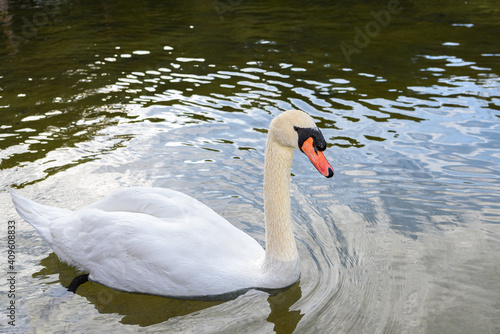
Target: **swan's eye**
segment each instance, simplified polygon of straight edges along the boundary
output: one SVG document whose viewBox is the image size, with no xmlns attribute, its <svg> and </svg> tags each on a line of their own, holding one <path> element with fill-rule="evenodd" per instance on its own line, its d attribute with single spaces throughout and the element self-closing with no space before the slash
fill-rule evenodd
<svg viewBox="0 0 500 334">
<path fill-rule="evenodd" d="M 294 130 L 298 133 L 298 147 L 302 149 L 303 143 L 311 137 L 313 141 L 313 146 L 315 150 L 320 151 L 324 151 L 326 148 L 326 142 L 321 131 L 317 128 L 303 128 L 294 126 Z"/>
</svg>

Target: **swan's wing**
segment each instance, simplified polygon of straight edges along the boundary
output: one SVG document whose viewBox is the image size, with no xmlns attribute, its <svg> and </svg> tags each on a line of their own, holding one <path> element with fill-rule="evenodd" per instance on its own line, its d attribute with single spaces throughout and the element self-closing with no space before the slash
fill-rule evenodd
<svg viewBox="0 0 500 334">
<path fill-rule="evenodd" d="M 169 189 L 157 188 L 132 187 L 118 190 L 109 195 L 102 200 L 88 206 L 85 208 L 93 208 L 111 212 L 121 212 L 142 213 L 159 218 L 174 219 L 186 217 L 202 217 L 207 216 L 209 217 L 218 216 L 212 209 L 192 197 L 180 192 Z"/>
<path fill-rule="evenodd" d="M 247 277 L 255 277 L 256 263 L 263 260 L 264 251 L 255 240 L 232 225 L 203 204 L 184 194 L 179 197 L 177 192 L 145 191 L 134 189 L 134 200 L 130 199 L 132 192 L 128 191 L 112 195 L 113 201 L 108 198 L 76 213 L 76 217 L 69 221 L 60 220 L 52 226 L 51 231 L 54 241 L 67 257 L 90 274 L 91 279 L 114 288 L 129 291 L 176 296 L 183 296 L 221 293 L 237 289 L 250 282 L 240 282 Z M 114 207 L 123 211 L 108 211 Z"/>
</svg>

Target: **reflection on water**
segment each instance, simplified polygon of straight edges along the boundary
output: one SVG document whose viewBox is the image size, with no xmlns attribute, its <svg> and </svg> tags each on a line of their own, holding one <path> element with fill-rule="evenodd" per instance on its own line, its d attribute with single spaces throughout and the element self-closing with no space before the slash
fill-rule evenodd
<svg viewBox="0 0 500 334">
<path fill-rule="evenodd" d="M 116 188 L 139 185 L 166 187 L 183 191 L 204 202 L 261 243 L 264 237 L 262 191 L 263 155 L 267 128 L 272 117 L 287 109 L 303 109 L 312 115 L 328 140 L 327 156 L 337 172 L 331 183 L 317 176 L 307 159 L 297 153 L 292 170 L 292 205 L 302 270 L 301 280 L 287 291 L 273 295 L 253 290 L 229 302 L 195 302 L 117 292 L 94 283 L 84 287 L 74 296 L 63 289 L 78 272 L 60 262 L 29 226 L 18 218 L 5 191 L 0 192 L 2 211 L 18 223 L 18 324 L 22 331 L 135 332 L 141 329 L 164 332 L 300 332 L 493 333 L 498 331 L 500 224 L 499 186 L 500 50 L 498 43 L 500 6 L 494 1 L 439 3 L 401 1 L 388 21 L 375 21 L 389 9 L 389 2 L 350 1 L 327 4 L 316 0 L 298 4 L 233 1 L 186 3 L 171 1 L 145 1 L 140 4 L 94 0 L 81 4 L 70 0 L 35 2 L 0 0 L 0 60 L 0 179 L 3 186 L 18 188 L 27 196 L 45 203 L 75 209 L 95 201 Z M 340 43 L 360 49 L 346 57 Z"/>
<path fill-rule="evenodd" d="M 96 283 L 88 282 L 78 287 L 77 294 L 86 298 L 102 314 L 118 314 L 123 316 L 120 322 L 124 324 L 130 324 L 144 326 L 160 323 L 176 317 L 183 316 L 225 303 L 224 301 L 202 301 L 180 300 L 148 295 L 127 293 L 114 290 Z M 297 310 L 291 312 L 290 307 L 301 298 L 301 290 L 299 281 L 286 290 L 270 293 L 268 299 L 270 311 L 267 321 L 273 323 L 277 332 L 293 332 L 303 315 Z M 80 274 L 75 268 L 60 262 L 56 254 L 52 253 L 39 262 L 45 268 L 33 274 L 34 278 L 43 279 L 55 274 L 62 286 L 67 287 L 71 282 L 73 278 Z M 58 308 L 63 308 L 65 304 L 63 300 L 60 304 L 51 303 L 48 307 L 47 312 L 59 312 Z M 71 296 L 72 292 L 64 293 Z"/>
<path fill-rule="evenodd" d="M 221 302 L 199 302 L 183 300 L 176 300 L 154 296 L 127 293 L 116 291 L 95 283 L 89 282 L 79 287 L 77 294 L 86 298 L 89 302 L 95 306 L 99 313 L 114 313 L 123 315 L 121 322 L 125 324 L 137 324 L 141 326 L 148 326 L 152 324 L 163 322 L 174 317 L 186 315 L 210 307 L 221 304 Z M 79 274 L 75 269 L 60 262 L 55 254 L 51 252 L 50 256 L 42 260 L 41 263 L 45 268 L 34 274 L 34 277 L 43 277 L 49 275 L 55 275 L 59 274 L 59 280 L 61 285 L 68 286 L 73 278 Z M 57 312 L 57 310 L 53 310 L 50 312 Z"/>
<path fill-rule="evenodd" d="M 85 298 L 102 314 L 118 314 L 124 317 L 119 321 L 124 324 L 137 325 L 144 327 L 164 322 L 179 317 L 198 313 L 202 310 L 219 306 L 221 312 L 234 306 L 232 302 L 216 301 L 202 301 L 180 300 L 148 295 L 126 293 L 114 290 L 93 282 L 89 282 L 79 287 L 77 294 Z M 270 308 L 270 312 L 267 321 L 274 324 L 274 331 L 282 333 L 290 333 L 294 330 L 303 315 L 297 310 L 291 311 L 290 307 L 301 298 L 301 289 L 298 282 L 285 291 L 270 294 L 267 299 Z M 43 279 L 51 275 L 59 276 L 57 282 L 64 286 L 68 286 L 73 278 L 80 273 L 73 268 L 59 261 L 56 254 L 52 253 L 40 262 L 44 268 L 32 276 L 36 278 Z M 62 312 L 67 302 L 67 297 L 71 297 L 73 293 L 69 292 L 59 292 L 66 296 L 60 300 L 45 305 L 43 312 L 47 315 L 41 320 L 50 321 L 50 314 Z M 256 293 L 253 291 L 248 294 Z"/>
</svg>

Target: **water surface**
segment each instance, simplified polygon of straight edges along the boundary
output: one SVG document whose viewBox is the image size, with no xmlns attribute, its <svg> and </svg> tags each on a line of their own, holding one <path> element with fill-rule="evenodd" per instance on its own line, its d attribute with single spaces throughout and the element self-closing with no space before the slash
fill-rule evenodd
<svg viewBox="0 0 500 334">
<path fill-rule="evenodd" d="M 5 1 L 0 1 L 2 36 L 0 42 L 0 163 L 2 235 L 7 235 L 7 221 L 16 221 L 16 328 L 0 318 L 5 330 L 22 333 L 65 332 L 93 333 L 97 332 L 320 333 L 496 333 L 500 331 L 500 164 L 500 83 L 499 4 L 494 1 L 396 2 L 376 1 L 302 2 L 226 1 L 181 3 L 173 1 Z M 141 186 L 169 187 L 196 197 L 263 244 L 264 238 L 262 190 L 263 160 L 267 128 L 272 118 L 287 109 L 302 109 L 314 117 L 330 145 L 325 153 L 337 172 L 332 180 L 321 177 L 303 155 L 297 153 L 292 170 L 292 205 L 302 270 L 301 280 L 286 291 L 273 295 L 253 290 L 228 302 L 183 301 L 118 292 L 93 283 L 83 285 L 75 296 L 64 288 L 79 271 L 60 262 L 34 230 L 16 214 L 5 187 L 11 187 L 42 203 L 76 209 L 97 200 L 118 187 Z M 1 291 L 9 290 L 2 279 Z"/>
</svg>

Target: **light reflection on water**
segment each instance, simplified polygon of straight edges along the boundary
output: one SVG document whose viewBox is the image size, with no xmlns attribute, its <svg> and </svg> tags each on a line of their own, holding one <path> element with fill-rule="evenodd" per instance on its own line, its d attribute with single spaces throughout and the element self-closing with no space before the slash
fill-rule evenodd
<svg viewBox="0 0 500 334">
<path fill-rule="evenodd" d="M 40 37 L 19 45 L 16 55 L 0 55 L 10 62 L 1 62 L 0 95 L 1 116 L 0 133 L 2 185 L 21 188 L 25 195 L 45 203 L 74 209 L 95 201 L 116 188 L 136 185 L 165 187 L 181 190 L 201 200 L 263 244 L 262 178 L 265 138 L 270 120 L 282 110 L 298 108 L 312 114 L 330 144 L 326 154 L 337 172 L 333 179 L 325 181 L 299 153 L 293 160 L 292 205 L 302 269 L 301 282 L 274 297 L 254 290 L 230 302 L 193 302 L 121 293 L 91 283 L 73 296 L 63 289 L 78 272 L 60 262 L 30 227 L 16 216 L 5 191 L 1 192 L 2 211 L 18 223 L 19 267 L 19 327 L 28 332 L 37 330 L 90 332 L 113 330 L 136 332 L 141 326 L 151 331 L 203 332 L 326 332 L 492 333 L 499 329 L 498 289 L 500 238 L 499 176 L 500 108 L 499 50 L 491 38 L 499 28 L 476 10 L 472 26 L 443 19 L 423 7 L 404 12 L 349 63 L 343 60 L 335 41 L 353 39 L 353 26 L 363 26 L 373 5 L 359 3 L 343 10 L 332 4 L 324 8 L 315 6 L 282 12 L 282 8 L 243 4 L 225 13 L 222 22 L 212 8 L 176 6 L 176 13 L 154 6 L 140 9 L 146 25 L 121 27 L 132 15 L 97 1 L 87 9 L 99 15 L 75 20 L 78 31 L 39 29 Z M 87 35 L 99 26 L 102 12 L 110 11 L 104 34 Z M 346 15 L 335 22 L 326 13 L 334 8 Z M 260 21 L 262 14 L 280 16 L 284 22 Z M 316 24 L 294 18 L 314 12 Z M 422 38 L 437 29 L 443 34 L 423 42 Z M 27 16 L 13 4 L 12 13 Z M 142 36 L 131 41 L 116 36 Z M 484 2 L 493 11 L 498 11 L 496 4 Z M 449 13 L 459 21 L 462 13 Z M 47 52 L 34 56 L 43 47 Z M 52 58 L 63 59 L 54 65 Z"/>
</svg>

